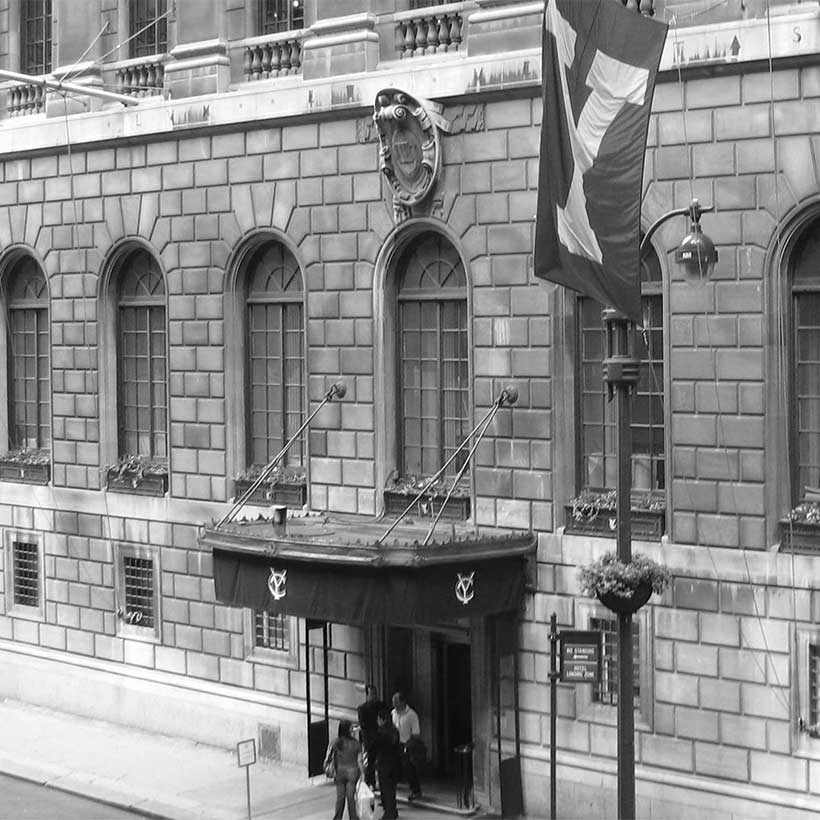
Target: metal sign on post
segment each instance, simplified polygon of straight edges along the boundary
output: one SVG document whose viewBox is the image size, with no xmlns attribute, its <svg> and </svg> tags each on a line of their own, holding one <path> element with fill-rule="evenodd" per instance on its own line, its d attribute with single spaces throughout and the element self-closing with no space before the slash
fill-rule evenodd
<svg viewBox="0 0 820 820">
<path fill-rule="evenodd" d="M 251 820 L 250 778 L 249 773 L 250 766 L 256 763 L 256 744 L 255 739 L 248 739 L 237 743 L 237 758 L 239 767 L 244 767 L 246 772 L 246 784 L 247 802 L 248 820 Z"/>
<path fill-rule="evenodd" d="M 599 683 L 601 675 L 601 631 L 592 631 L 564 630 L 559 635 L 561 647 L 560 660 L 560 678 L 561 682 L 580 683 Z"/>
<path fill-rule="evenodd" d="M 556 785 L 557 781 L 556 738 L 557 712 L 557 686 L 559 681 L 567 683 L 599 683 L 601 676 L 602 648 L 602 635 L 600 631 L 563 630 L 559 633 L 557 629 L 557 614 L 552 612 L 550 623 L 550 670 L 549 674 L 550 688 L 550 819 L 556 820 L 557 812 Z M 560 673 L 558 669 L 558 646 L 560 642 Z"/>
</svg>

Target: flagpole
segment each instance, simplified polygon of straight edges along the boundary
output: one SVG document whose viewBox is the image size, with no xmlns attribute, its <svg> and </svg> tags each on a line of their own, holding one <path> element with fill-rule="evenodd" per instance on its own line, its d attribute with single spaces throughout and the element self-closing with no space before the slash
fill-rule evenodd
<svg viewBox="0 0 820 820">
<path fill-rule="evenodd" d="M 631 563 L 631 502 L 632 476 L 631 398 L 638 381 L 639 361 L 634 354 L 633 325 L 623 313 L 613 308 L 607 308 L 601 313 L 605 324 L 606 354 L 603 364 L 603 378 L 607 385 L 608 399 L 615 402 L 616 447 L 616 543 L 618 560 L 626 564 Z M 635 774 L 633 650 L 631 613 L 618 612 L 617 769 L 618 820 L 635 820 Z"/>
</svg>

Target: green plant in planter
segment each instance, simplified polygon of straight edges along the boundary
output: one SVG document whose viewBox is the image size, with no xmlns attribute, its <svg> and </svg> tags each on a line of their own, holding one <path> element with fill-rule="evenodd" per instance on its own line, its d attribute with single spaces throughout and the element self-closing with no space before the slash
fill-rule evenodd
<svg viewBox="0 0 820 820">
<path fill-rule="evenodd" d="M 390 492 L 413 497 L 423 490 L 427 497 L 445 497 L 449 491 L 453 481 L 453 477 L 441 477 L 434 481 L 430 481 L 429 477 L 412 475 L 406 476 L 399 476 L 395 470 L 389 478 L 385 489 Z M 469 482 L 459 483 L 452 493 L 452 497 L 457 498 L 468 497 L 470 493 Z"/>
<path fill-rule="evenodd" d="M 628 564 L 619 560 L 614 552 L 607 552 L 591 564 L 579 568 L 579 584 L 582 592 L 592 597 L 615 596 L 622 598 L 631 598 L 639 588 L 648 586 L 653 593 L 661 594 L 671 583 L 672 576 L 666 567 L 641 554 L 635 554 Z"/>
<path fill-rule="evenodd" d="M 165 475 L 168 471 L 167 463 L 147 456 L 130 454 L 125 454 L 119 458 L 116 464 L 107 466 L 106 472 L 116 472 L 116 477 L 121 478 L 127 474 L 140 481 L 144 475 Z"/>
<path fill-rule="evenodd" d="M 285 465 L 279 464 L 266 476 L 265 482 L 272 484 L 297 484 L 301 485 L 306 483 L 306 468 L 302 466 Z M 257 480 L 262 472 L 265 466 L 254 465 L 240 472 L 236 477 L 236 481 L 242 481 L 253 482 Z"/>
<path fill-rule="evenodd" d="M 601 513 L 608 515 L 612 514 L 616 511 L 617 495 L 615 490 L 597 490 L 585 488 L 576 496 L 569 499 L 572 518 L 578 522 L 586 522 L 594 520 Z M 647 493 L 639 495 L 633 495 L 630 500 L 630 510 L 641 510 L 660 511 L 665 509 L 665 500 Z"/>
<path fill-rule="evenodd" d="M 28 448 L 21 448 L 21 449 L 10 451 L 0 457 L 0 461 L 14 463 L 22 465 L 43 465 L 50 464 L 50 451 L 46 449 Z"/>
<path fill-rule="evenodd" d="M 789 512 L 788 519 L 797 523 L 820 524 L 820 501 L 816 500 L 808 500 L 800 503 Z"/>
</svg>

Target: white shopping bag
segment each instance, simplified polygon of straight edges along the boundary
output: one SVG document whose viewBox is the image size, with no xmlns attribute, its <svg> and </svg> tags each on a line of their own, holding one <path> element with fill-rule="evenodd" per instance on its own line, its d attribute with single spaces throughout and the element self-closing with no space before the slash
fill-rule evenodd
<svg viewBox="0 0 820 820">
<path fill-rule="evenodd" d="M 363 779 L 360 779 L 357 784 L 356 791 L 356 807 L 360 820 L 374 820 L 375 816 L 375 795 L 371 788 L 365 783 Z"/>
</svg>

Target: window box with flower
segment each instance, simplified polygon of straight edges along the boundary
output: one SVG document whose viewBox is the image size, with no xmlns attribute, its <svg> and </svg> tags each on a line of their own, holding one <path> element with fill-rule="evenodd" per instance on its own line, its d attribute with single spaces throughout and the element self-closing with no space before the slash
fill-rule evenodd
<svg viewBox="0 0 820 820">
<path fill-rule="evenodd" d="M 22 448 L 7 453 L 0 457 L 0 480 L 5 481 L 32 484 L 45 485 L 49 483 L 50 477 L 50 466 L 51 458 L 50 453 L 47 449 Z"/>
<path fill-rule="evenodd" d="M 430 518 L 438 515 L 454 479 L 445 477 L 432 482 L 424 476 L 394 476 L 389 481 L 384 493 L 385 514 L 389 516 L 397 516 L 402 514 L 414 498 L 424 489 L 424 493 L 415 502 L 408 514 Z M 441 515 L 442 519 L 457 520 L 467 520 L 471 513 L 471 487 L 458 484 L 452 493 Z"/>
<path fill-rule="evenodd" d="M 792 509 L 787 517 L 780 522 L 781 538 L 781 549 L 785 551 L 812 554 L 820 554 L 820 488 L 806 488 L 804 499 Z"/>
<path fill-rule="evenodd" d="M 566 517 L 565 533 L 570 534 L 580 534 L 615 537 L 617 528 L 616 509 L 616 490 L 599 490 L 586 488 L 565 505 Z M 665 499 L 649 494 L 632 494 L 631 503 L 631 531 L 634 538 L 646 540 L 659 540 L 665 531 L 666 510 Z"/>
<path fill-rule="evenodd" d="M 168 469 L 166 461 L 145 456 L 128 454 L 121 457 L 117 464 L 106 467 L 106 488 L 112 492 L 151 496 L 164 496 L 168 489 Z"/>
<path fill-rule="evenodd" d="M 246 503 L 258 506 L 269 506 L 273 504 L 282 504 L 291 507 L 303 507 L 307 502 L 307 483 L 306 468 L 298 466 L 277 465 L 270 474 L 253 492 Z M 255 464 L 235 477 L 235 495 L 237 499 L 243 496 L 257 480 L 262 473 L 263 467 Z"/>
<path fill-rule="evenodd" d="M 649 599 L 653 593 L 662 594 L 671 583 L 672 577 L 668 569 L 642 554 L 635 554 L 629 563 L 622 562 L 614 552 L 607 552 L 591 564 L 579 568 L 579 585 L 582 593 L 595 597 L 611 611 L 619 613 L 633 613 L 638 611 Z"/>
</svg>

